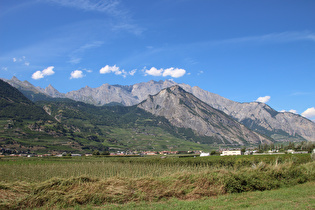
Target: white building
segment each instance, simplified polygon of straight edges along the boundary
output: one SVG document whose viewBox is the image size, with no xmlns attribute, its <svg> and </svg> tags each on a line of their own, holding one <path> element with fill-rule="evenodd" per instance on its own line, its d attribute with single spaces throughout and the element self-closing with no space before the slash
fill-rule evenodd
<svg viewBox="0 0 315 210">
<path fill-rule="evenodd" d="M 200 157 L 210 156 L 210 153 L 202 153 L 201 152 Z"/>
<path fill-rule="evenodd" d="M 237 151 L 223 151 L 221 155 L 219 156 L 223 156 L 236 155 L 242 155 L 241 151 L 239 150 Z"/>
</svg>

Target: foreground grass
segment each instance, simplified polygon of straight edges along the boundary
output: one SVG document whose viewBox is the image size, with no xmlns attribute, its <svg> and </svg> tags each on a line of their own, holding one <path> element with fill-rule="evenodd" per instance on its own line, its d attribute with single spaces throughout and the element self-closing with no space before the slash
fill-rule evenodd
<svg viewBox="0 0 315 210">
<path fill-rule="evenodd" d="M 204 157 L 187 157 L 183 158 L 175 157 L 168 157 L 164 159 L 157 157 L 101 157 L 97 158 L 93 157 L 63 158 L 4 158 L 0 159 L 0 180 L 8 182 L 23 181 L 33 183 L 43 182 L 52 178 L 66 178 L 83 176 L 94 177 L 105 179 L 112 177 L 127 178 L 143 178 L 148 177 L 152 178 L 163 177 L 167 177 L 177 173 L 183 174 L 192 173 L 206 173 L 217 169 L 236 170 L 248 167 L 250 168 L 261 167 L 264 165 L 279 165 L 289 163 L 295 165 L 305 164 L 312 161 L 309 154 L 303 154 L 299 155 L 282 155 L 250 156 L 238 156 L 222 157 L 218 156 Z"/>
<path fill-rule="evenodd" d="M 136 203 L 131 203 L 119 205 L 106 205 L 99 207 L 106 209 L 144 209 L 172 209 L 176 210 L 183 209 L 221 209 L 292 209 L 315 209 L 315 182 L 310 182 L 303 184 L 291 187 L 268 191 L 263 191 L 249 192 L 237 194 L 230 194 L 209 198 L 191 201 L 185 201 L 176 199 L 172 199 L 168 201 L 152 203 L 148 202 Z M 85 206 L 85 209 L 92 209 L 93 205 Z"/>
<path fill-rule="evenodd" d="M 0 208 L 9 209 L 44 208 L 66 208 L 80 206 L 102 206 L 106 204 L 119 204 L 134 203 L 132 205 L 137 205 L 142 202 L 147 202 L 151 203 L 164 201 L 168 202 L 182 200 L 202 200 L 227 194 L 240 193 L 255 191 L 262 191 L 288 187 L 293 186 L 307 182 L 311 182 L 315 181 L 315 162 L 311 162 L 298 165 L 292 162 L 280 164 L 268 164 L 261 162 L 259 164 L 237 169 L 217 168 L 209 168 L 199 172 L 187 171 L 184 173 L 179 172 L 174 174 L 156 177 L 142 177 L 138 178 L 122 177 L 96 178 L 85 176 L 66 178 L 55 178 L 42 182 L 35 183 L 19 182 L 6 183 L 0 182 L 1 197 Z M 10 200 L 13 196 L 17 200 Z"/>
</svg>

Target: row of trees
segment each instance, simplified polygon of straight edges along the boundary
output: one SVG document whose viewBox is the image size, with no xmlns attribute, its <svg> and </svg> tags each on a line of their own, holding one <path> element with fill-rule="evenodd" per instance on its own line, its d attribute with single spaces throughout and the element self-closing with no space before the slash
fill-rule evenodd
<svg viewBox="0 0 315 210">
<path fill-rule="evenodd" d="M 308 151 L 310 154 L 315 148 L 315 143 L 311 142 L 301 141 L 303 142 L 294 143 L 296 142 L 289 142 L 289 144 L 288 145 L 280 144 L 273 144 L 275 143 L 267 144 L 260 144 L 257 149 L 263 151 L 274 150 L 285 151 L 289 149 L 295 150 L 298 151 Z"/>
</svg>

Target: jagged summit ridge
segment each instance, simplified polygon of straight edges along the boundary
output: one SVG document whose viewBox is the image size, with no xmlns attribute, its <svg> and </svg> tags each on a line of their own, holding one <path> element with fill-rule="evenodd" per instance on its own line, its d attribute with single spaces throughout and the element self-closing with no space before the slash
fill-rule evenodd
<svg viewBox="0 0 315 210">
<path fill-rule="evenodd" d="M 65 94 L 61 93 L 57 90 L 50 84 L 49 83 L 49 87 L 48 85 L 44 90 L 45 93 L 50 96 L 54 98 L 64 98 L 65 96 Z"/>
</svg>

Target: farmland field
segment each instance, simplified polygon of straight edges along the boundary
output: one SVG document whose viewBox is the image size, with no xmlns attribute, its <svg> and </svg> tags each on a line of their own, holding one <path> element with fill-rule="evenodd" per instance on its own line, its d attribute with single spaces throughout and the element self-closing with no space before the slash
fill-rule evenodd
<svg viewBox="0 0 315 210">
<path fill-rule="evenodd" d="M 218 156 L 202 157 L 181 157 L 177 156 L 164 158 L 156 157 L 85 157 L 49 158 L 1 158 L 0 163 L 0 195 L 0 208 L 55 208 L 101 206 L 113 204 L 128 208 L 134 205 L 140 208 L 143 202 L 152 206 L 161 205 L 194 205 L 193 199 L 206 203 L 217 198 L 224 196 L 228 199 L 246 192 L 280 189 L 285 191 L 289 187 L 305 183 L 314 186 L 315 176 L 315 163 L 311 159 L 309 154 L 300 154 L 302 155 L 246 156 L 222 157 Z M 308 189 L 315 194 L 314 188 Z"/>
</svg>

